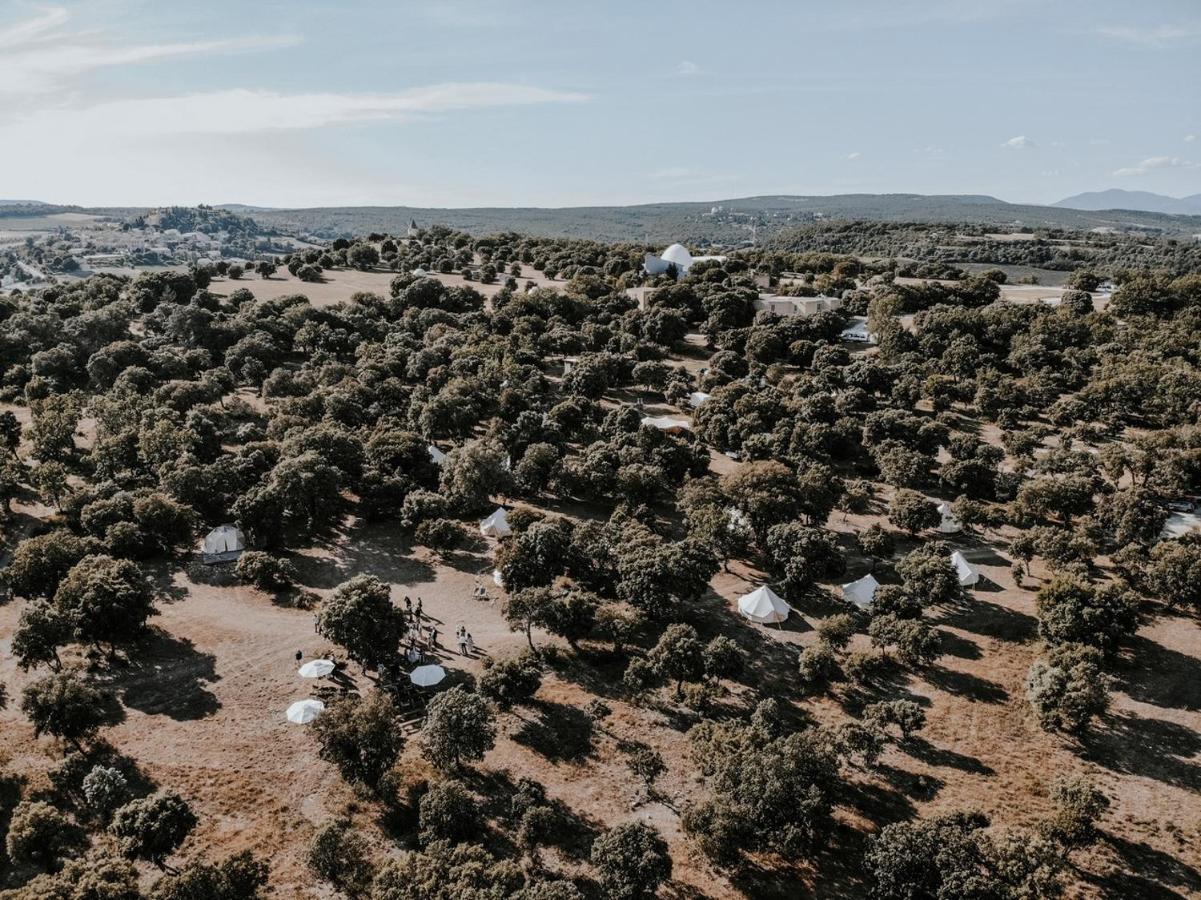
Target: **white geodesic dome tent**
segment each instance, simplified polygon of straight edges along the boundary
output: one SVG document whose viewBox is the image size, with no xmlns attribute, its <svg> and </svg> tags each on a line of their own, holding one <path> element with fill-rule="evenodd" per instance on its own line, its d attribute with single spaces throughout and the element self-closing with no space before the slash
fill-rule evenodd
<svg viewBox="0 0 1201 900">
<path fill-rule="evenodd" d="M 234 524 L 224 524 L 215 528 L 207 534 L 203 541 L 202 558 L 205 563 L 212 564 L 236 560 L 246 548 L 244 535 Z"/>
</svg>

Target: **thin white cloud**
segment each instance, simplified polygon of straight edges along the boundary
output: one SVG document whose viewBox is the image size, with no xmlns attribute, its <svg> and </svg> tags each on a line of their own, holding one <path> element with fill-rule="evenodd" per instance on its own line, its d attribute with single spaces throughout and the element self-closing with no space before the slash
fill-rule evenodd
<svg viewBox="0 0 1201 900">
<path fill-rule="evenodd" d="M 1189 134 L 1184 137 L 1184 142 L 1189 143 L 1195 142 L 1197 139 L 1197 134 Z"/>
<path fill-rule="evenodd" d="M 698 64 L 689 60 L 683 60 L 677 66 L 675 70 L 675 75 L 683 77 L 690 77 L 700 74 L 702 70 Z"/>
<path fill-rule="evenodd" d="M 1145 159 L 1133 166 L 1120 168 L 1113 172 L 1113 176 L 1133 176 L 1144 175 L 1155 170 L 1182 168 L 1196 168 L 1197 164 L 1177 157 L 1159 156 Z"/>
<path fill-rule="evenodd" d="M 1201 36 L 1201 22 L 1147 26 L 1114 25 L 1097 27 L 1096 32 L 1101 36 L 1133 45 L 1147 47 L 1161 47 L 1193 39 Z"/>
<path fill-rule="evenodd" d="M 242 134 L 293 129 L 308 129 L 358 122 L 403 120 L 418 115 L 469 109 L 585 101 L 588 97 L 582 94 L 516 84 L 487 82 L 435 84 L 389 94 L 343 93 L 305 93 L 287 94 L 264 90 L 236 89 L 165 97 L 108 101 L 81 109 L 56 108 L 38 111 L 15 122 L 14 132 L 28 135 L 31 141 L 48 140 L 68 129 L 82 135 L 108 134 L 118 137 L 149 137 L 188 134 Z"/>
<path fill-rule="evenodd" d="M 0 48 L 16 46 L 20 46 L 39 39 L 45 33 L 56 29 L 67 22 L 70 17 L 69 11 L 61 7 L 45 8 L 39 15 L 0 30 Z"/>
<path fill-rule="evenodd" d="M 1000 147 L 1013 150 L 1025 150 L 1035 148 L 1037 145 L 1033 140 L 1024 135 L 1019 135 L 1011 138 L 1002 143 Z"/>
<path fill-rule="evenodd" d="M 862 153 L 859 151 L 853 151 L 847 155 L 846 160 L 857 160 L 862 157 Z"/>
<path fill-rule="evenodd" d="M 246 52 L 292 46 L 302 41 L 297 35 L 251 35 L 215 40 L 137 44 L 121 41 L 106 41 L 94 34 L 87 38 L 61 30 L 71 17 L 64 8 L 51 8 L 37 16 L 0 31 L 0 48 L 7 48 L 0 56 L 0 95 L 37 95 L 53 91 L 71 79 L 99 69 L 154 62 L 183 57 Z"/>
</svg>

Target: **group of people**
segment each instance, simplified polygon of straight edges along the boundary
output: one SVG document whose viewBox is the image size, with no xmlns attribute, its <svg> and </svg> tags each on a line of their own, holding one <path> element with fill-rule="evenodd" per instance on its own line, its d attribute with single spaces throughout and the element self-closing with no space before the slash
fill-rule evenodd
<svg viewBox="0 0 1201 900">
<path fill-rule="evenodd" d="M 473 656 L 475 652 L 475 645 L 472 636 L 464 626 L 460 625 L 456 631 L 457 641 L 459 648 L 460 654 L 464 656 Z"/>
</svg>

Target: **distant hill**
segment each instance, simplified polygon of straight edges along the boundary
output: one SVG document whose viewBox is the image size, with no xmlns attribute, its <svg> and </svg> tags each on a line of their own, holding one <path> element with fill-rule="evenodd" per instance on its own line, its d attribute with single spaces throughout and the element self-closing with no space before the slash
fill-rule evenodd
<svg viewBox="0 0 1201 900">
<path fill-rule="evenodd" d="M 707 243 L 732 244 L 761 238 L 780 229 L 831 219 L 1008 226 L 1078 230 L 1104 229 L 1180 234 L 1201 232 L 1201 217 L 1183 218 L 1151 212 L 1120 210 L 1085 211 L 1071 208 L 1013 204 L 985 195 L 848 194 L 825 196 L 773 195 L 723 200 L 619 206 L 552 208 L 460 208 L 366 207 L 254 210 L 254 219 L 266 228 L 330 238 L 371 232 L 402 233 L 412 218 L 420 225 L 441 224 L 479 234 L 510 230 L 539 235 L 657 243 L 677 240 L 702 246 Z"/>
<path fill-rule="evenodd" d="M 1080 193 L 1054 203 L 1053 207 L 1089 211 L 1116 210 L 1133 210 L 1172 215 L 1201 215 L 1201 193 L 1180 198 L 1144 191 L 1131 191 L 1120 189 L 1109 189 L 1102 191 Z"/>
</svg>

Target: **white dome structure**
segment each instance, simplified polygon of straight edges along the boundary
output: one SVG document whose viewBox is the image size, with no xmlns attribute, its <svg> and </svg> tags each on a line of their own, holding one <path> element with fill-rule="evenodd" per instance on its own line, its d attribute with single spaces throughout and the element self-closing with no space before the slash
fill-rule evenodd
<svg viewBox="0 0 1201 900">
<path fill-rule="evenodd" d="M 680 243 L 673 243 L 660 254 L 662 259 L 670 263 L 674 264 L 678 267 L 685 270 L 693 264 L 693 258 L 689 251 Z"/>
<path fill-rule="evenodd" d="M 738 599 L 738 607 L 743 616 L 749 620 L 761 624 L 779 623 L 787 619 L 791 611 L 791 607 L 768 587 L 764 585 Z"/>
<path fill-rule="evenodd" d="M 245 551 L 245 539 L 243 533 L 233 524 L 224 524 L 215 528 L 206 535 L 203 542 L 202 561 L 206 564 L 213 564 L 234 561 Z"/>
</svg>

